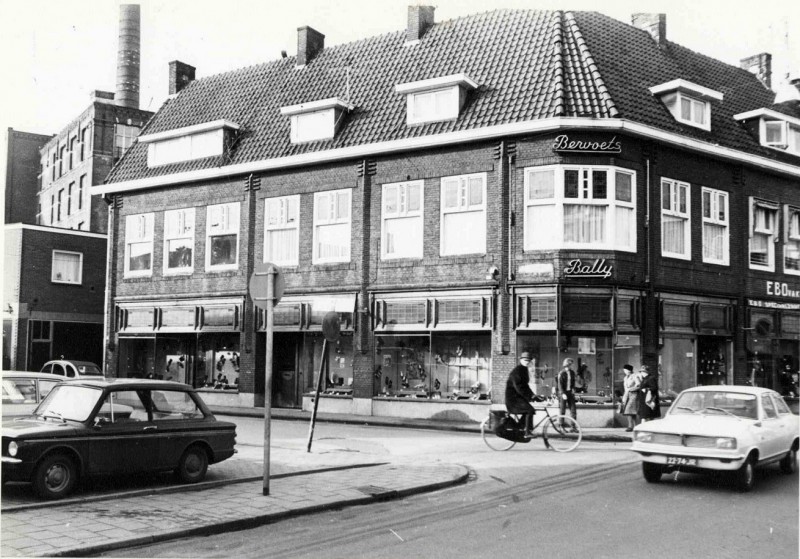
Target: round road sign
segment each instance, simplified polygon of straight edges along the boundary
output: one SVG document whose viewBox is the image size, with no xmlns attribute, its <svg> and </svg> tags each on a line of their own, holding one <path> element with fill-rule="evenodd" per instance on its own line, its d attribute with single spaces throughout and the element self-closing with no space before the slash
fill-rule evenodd
<svg viewBox="0 0 800 559">
<path fill-rule="evenodd" d="M 273 297 L 275 306 L 277 305 L 282 296 L 285 289 L 285 279 L 283 274 L 279 267 L 271 263 L 257 263 L 254 271 L 250 279 L 249 288 L 251 297 L 255 305 L 260 308 L 266 310 L 269 303 L 268 299 L 269 283 L 270 279 L 274 277 Z"/>
<path fill-rule="evenodd" d="M 330 342 L 334 342 L 338 340 L 340 336 L 340 323 L 339 314 L 331 310 L 330 312 L 326 313 L 323 319 L 322 328 L 323 334 L 325 339 Z"/>
</svg>

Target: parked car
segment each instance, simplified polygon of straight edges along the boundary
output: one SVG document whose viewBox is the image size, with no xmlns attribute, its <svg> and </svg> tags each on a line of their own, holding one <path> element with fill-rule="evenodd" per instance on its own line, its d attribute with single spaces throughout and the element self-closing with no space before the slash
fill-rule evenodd
<svg viewBox="0 0 800 559">
<path fill-rule="evenodd" d="M 127 474 L 149 471 L 174 471 L 182 482 L 193 483 L 203 480 L 209 465 L 225 460 L 235 453 L 235 424 L 216 420 L 198 394 L 188 385 L 166 381 L 139 379 L 100 379 L 64 382 L 57 385 L 30 416 L 4 421 L 2 427 L 2 481 L 31 482 L 37 494 L 46 499 L 61 499 L 73 490 L 80 477 L 103 474 Z"/>
<path fill-rule="evenodd" d="M 39 372 L 53 374 L 72 379 L 88 377 L 96 378 L 103 377 L 102 369 L 94 363 L 87 361 L 82 361 L 59 359 L 61 360 L 51 360 L 44 364 Z"/>
<path fill-rule="evenodd" d="M 796 472 L 798 446 L 800 438 L 798 416 L 792 413 L 782 397 L 776 392 L 765 388 L 745 386 L 702 386 L 685 390 L 677 397 L 664 418 L 643 423 L 635 427 L 632 450 L 641 455 L 644 478 L 649 482 L 658 482 L 662 474 L 677 470 L 705 473 L 730 472 L 739 491 L 750 491 L 755 481 L 754 468 L 778 463 L 784 473 L 790 474 Z"/>
<path fill-rule="evenodd" d="M 2 417 L 7 418 L 28 415 L 33 411 L 55 385 L 65 380 L 64 377 L 43 373 L 16 371 L 2 371 Z"/>
</svg>

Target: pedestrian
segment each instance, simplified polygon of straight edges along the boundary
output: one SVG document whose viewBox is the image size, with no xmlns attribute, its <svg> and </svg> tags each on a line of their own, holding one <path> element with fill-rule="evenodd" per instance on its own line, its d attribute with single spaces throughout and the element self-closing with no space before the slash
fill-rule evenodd
<svg viewBox="0 0 800 559">
<path fill-rule="evenodd" d="M 530 402 L 534 398 L 534 394 L 529 385 L 530 379 L 529 371 L 528 367 L 531 360 L 531 355 L 527 352 L 521 352 L 519 359 L 519 364 L 512 369 L 507 379 L 505 394 L 505 403 L 508 413 L 522 415 L 524 422 L 524 436 L 528 438 L 533 438 L 533 418 L 535 411 Z"/>
<path fill-rule="evenodd" d="M 639 370 L 642 377 L 639 391 L 638 416 L 639 422 L 660 418 L 660 409 L 659 388 L 657 375 L 653 373 L 647 365 L 642 365 Z"/>
<path fill-rule="evenodd" d="M 574 361 L 570 358 L 566 358 L 563 362 L 562 367 L 556 378 L 556 386 L 559 399 L 559 411 L 560 415 L 565 415 L 568 407 L 571 417 L 577 421 L 577 415 L 575 395 L 576 372 L 572 368 Z"/>
<path fill-rule="evenodd" d="M 640 392 L 640 377 L 634 373 L 634 367 L 627 363 L 623 368 L 625 375 L 623 380 L 624 392 L 620 408 L 620 413 L 626 417 L 628 426 L 625 431 L 631 432 L 636 424 L 636 419 L 638 412 L 638 404 Z"/>
</svg>

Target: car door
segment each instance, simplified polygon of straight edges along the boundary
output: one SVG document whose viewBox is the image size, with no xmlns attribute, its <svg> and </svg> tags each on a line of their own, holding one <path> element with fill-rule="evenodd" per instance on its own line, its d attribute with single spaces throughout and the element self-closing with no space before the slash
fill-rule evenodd
<svg viewBox="0 0 800 559">
<path fill-rule="evenodd" d="M 783 445 L 782 443 L 784 436 L 781 428 L 782 424 L 770 395 L 765 393 L 760 396 L 763 411 L 762 424 L 761 457 L 762 459 L 774 456 L 780 452 Z"/>
<path fill-rule="evenodd" d="M 780 425 L 781 444 L 780 447 L 782 451 L 788 450 L 797 434 L 797 425 L 796 416 L 794 416 L 786 403 L 780 395 L 776 394 L 771 394 L 773 401 L 778 414 L 778 418 Z"/>
<path fill-rule="evenodd" d="M 157 430 L 159 438 L 159 461 L 161 468 L 170 469 L 176 467 L 183 452 L 189 444 L 205 437 L 208 424 L 201 410 L 187 391 L 164 389 L 151 390 L 153 417 L 153 423 Z"/>
<path fill-rule="evenodd" d="M 105 396 L 103 403 L 94 416 L 89 438 L 89 458 L 86 464 L 91 473 L 115 474 L 140 472 L 154 469 L 154 462 L 158 453 L 159 443 L 156 430 L 148 412 L 147 399 L 142 397 L 141 391 L 129 389 L 109 391 Z"/>
</svg>

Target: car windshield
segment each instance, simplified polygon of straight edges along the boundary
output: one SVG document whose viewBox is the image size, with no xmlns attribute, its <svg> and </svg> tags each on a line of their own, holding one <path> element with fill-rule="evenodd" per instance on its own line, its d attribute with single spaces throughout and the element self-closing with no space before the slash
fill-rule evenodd
<svg viewBox="0 0 800 559">
<path fill-rule="evenodd" d="M 89 363 L 76 363 L 75 365 L 80 375 L 87 376 L 103 376 L 103 374 L 99 367 L 93 364 Z"/>
<path fill-rule="evenodd" d="M 103 393 L 99 388 L 63 384 L 55 386 L 45 399 L 37 408 L 34 414 L 45 418 L 49 417 L 82 422 L 86 421 Z"/>
<path fill-rule="evenodd" d="M 695 391 L 682 393 L 676 400 L 670 411 L 670 415 L 691 414 L 704 414 L 724 416 L 733 416 L 752 419 L 757 419 L 757 401 L 755 395 L 732 392 L 710 391 Z"/>
</svg>

